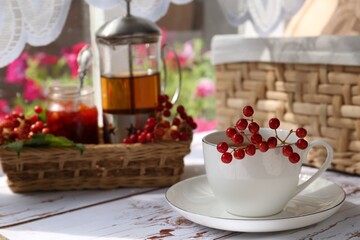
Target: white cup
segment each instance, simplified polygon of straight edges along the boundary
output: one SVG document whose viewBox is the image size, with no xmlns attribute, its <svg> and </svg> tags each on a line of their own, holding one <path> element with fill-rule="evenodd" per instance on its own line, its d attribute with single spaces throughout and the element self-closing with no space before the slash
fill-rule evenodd
<svg viewBox="0 0 360 240">
<path fill-rule="evenodd" d="M 223 206 L 225 210 L 232 214 L 247 217 L 261 217 L 273 215 L 281 212 L 288 202 L 290 200 L 322 174 L 329 166 L 333 157 L 333 148 L 327 143 L 321 140 L 315 140 L 311 142 L 305 150 L 300 150 L 294 145 L 292 146 L 294 151 L 300 155 L 301 160 L 295 164 L 290 162 L 287 157 L 283 156 L 281 147 L 272 148 L 265 152 L 261 152 L 257 149 L 254 156 L 245 155 L 245 158 L 241 160 L 234 159 L 228 164 L 222 163 L 221 158 L 222 154 L 217 151 L 217 143 L 224 142 L 232 143 L 226 135 L 224 131 L 220 131 L 209 134 L 203 138 L 202 142 L 206 173 L 209 184 L 215 196 Z M 305 182 L 299 184 L 300 173 L 302 164 L 307 156 L 309 150 L 315 145 L 322 145 L 327 151 L 327 157 L 324 163 L 318 171 Z M 266 128 L 261 128 L 259 133 L 266 139 L 274 134 L 274 130 Z M 290 132 L 286 130 L 277 130 L 278 136 L 283 140 Z M 286 142 L 294 142 L 298 139 L 295 134 L 291 134 Z"/>
</svg>

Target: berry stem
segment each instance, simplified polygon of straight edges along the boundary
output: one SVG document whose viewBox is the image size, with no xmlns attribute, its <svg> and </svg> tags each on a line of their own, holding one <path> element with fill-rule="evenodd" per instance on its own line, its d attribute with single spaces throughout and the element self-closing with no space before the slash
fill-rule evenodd
<svg viewBox="0 0 360 240">
<path fill-rule="evenodd" d="M 289 137 L 294 131 L 291 129 L 286 137 L 282 142 L 282 144 L 286 144 L 286 141 Z"/>
<path fill-rule="evenodd" d="M 248 136 L 252 134 L 246 134 L 245 132 L 241 131 L 239 132 L 246 138 L 249 143 L 251 143 L 251 140 Z"/>
<path fill-rule="evenodd" d="M 284 144 L 284 141 L 279 137 L 276 129 L 273 131 L 275 131 L 275 135 L 276 139 L 277 139 L 282 143 L 280 144 Z"/>
</svg>

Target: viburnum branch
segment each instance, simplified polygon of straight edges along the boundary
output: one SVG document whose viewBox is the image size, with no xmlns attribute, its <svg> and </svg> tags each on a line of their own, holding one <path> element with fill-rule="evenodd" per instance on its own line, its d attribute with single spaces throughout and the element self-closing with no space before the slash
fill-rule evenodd
<svg viewBox="0 0 360 240">
<path fill-rule="evenodd" d="M 226 151 L 229 149 L 228 143 L 224 142 L 218 143 L 217 148 L 218 152 L 222 153 L 221 160 L 225 163 L 230 163 L 233 157 L 239 160 L 243 159 L 246 154 L 250 156 L 255 155 L 256 151 L 265 152 L 272 148 L 278 147 L 282 147 L 282 153 L 292 163 L 297 163 L 300 159 L 300 155 L 296 152 L 294 152 L 291 145 L 295 143 L 288 143 L 287 141 L 291 134 L 295 133 L 299 139 L 296 141 L 295 145 L 298 149 L 303 150 L 307 148 L 308 144 L 306 140 L 304 139 L 308 132 L 303 128 L 299 128 L 295 131 L 291 129 L 285 139 L 280 138 L 277 131 L 280 125 L 280 120 L 277 118 L 271 118 L 269 121 L 269 127 L 274 130 L 275 134 L 274 136 L 270 137 L 267 140 L 259 133 L 260 127 L 253 119 L 254 109 L 250 106 L 245 106 L 243 109 L 243 113 L 244 117 L 240 118 L 233 127 L 229 127 L 226 131 L 226 135 L 230 138 L 232 142 L 239 146 L 232 146 L 230 152 Z M 243 131 L 247 129 L 251 133 L 247 134 Z M 247 145 L 243 146 L 244 138 L 247 142 Z"/>
</svg>

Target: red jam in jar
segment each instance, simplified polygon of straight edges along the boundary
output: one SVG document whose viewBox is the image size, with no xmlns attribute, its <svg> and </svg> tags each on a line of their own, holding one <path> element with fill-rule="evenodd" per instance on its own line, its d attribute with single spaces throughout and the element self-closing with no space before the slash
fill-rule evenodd
<svg viewBox="0 0 360 240">
<path fill-rule="evenodd" d="M 55 86 L 50 88 L 48 96 L 48 101 L 46 113 L 46 119 L 48 127 L 51 133 L 57 136 L 63 136 L 77 143 L 91 144 L 95 144 L 99 143 L 98 122 L 98 112 L 96 107 L 94 104 L 94 93 L 92 89 L 88 87 L 83 87 L 80 92 L 76 86 Z"/>
</svg>

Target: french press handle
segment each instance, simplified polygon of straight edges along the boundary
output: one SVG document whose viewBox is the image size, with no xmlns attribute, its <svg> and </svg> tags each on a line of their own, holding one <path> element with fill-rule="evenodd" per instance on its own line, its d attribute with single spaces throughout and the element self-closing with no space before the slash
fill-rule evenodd
<svg viewBox="0 0 360 240">
<path fill-rule="evenodd" d="M 164 53 L 166 48 L 167 48 L 172 52 L 173 52 L 175 57 L 175 61 L 177 65 L 179 79 L 178 80 L 178 85 L 171 100 L 171 103 L 174 104 L 176 103 L 180 95 L 182 83 L 182 77 L 180 61 L 178 56 L 176 52 L 165 44 L 164 44 L 161 49 L 161 58 L 163 65 L 163 69 L 164 75 L 161 86 L 161 91 L 164 92 L 166 87 L 166 82 L 168 81 L 167 76 L 167 70 Z"/>
</svg>

